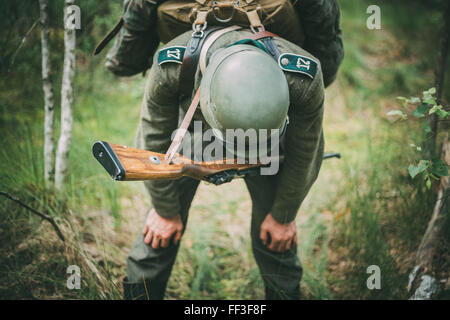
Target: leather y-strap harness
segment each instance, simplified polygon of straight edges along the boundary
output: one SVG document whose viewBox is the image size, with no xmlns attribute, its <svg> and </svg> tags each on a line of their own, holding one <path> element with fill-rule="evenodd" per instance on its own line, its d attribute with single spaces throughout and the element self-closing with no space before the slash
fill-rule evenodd
<svg viewBox="0 0 450 320">
<path fill-rule="evenodd" d="M 190 40 L 187 45 L 184 55 L 180 72 L 179 83 L 179 92 L 183 97 L 188 97 L 192 94 L 193 86 L 194 88 L 195 75 L 197 68 L 199 58 L 202 47 L 208 35 L 221 28 L 217 26 L 213 26 L 213 27 L 196 30 L 194 30 L 193 34 Z"/>
</svg>

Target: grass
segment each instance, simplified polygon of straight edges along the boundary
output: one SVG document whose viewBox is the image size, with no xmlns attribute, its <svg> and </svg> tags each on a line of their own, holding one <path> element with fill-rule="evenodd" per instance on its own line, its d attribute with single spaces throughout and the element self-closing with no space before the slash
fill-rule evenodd
<svg viewBox="0 0 450 320">
<path fill-rule="evenodd" d="M 120 298 L 119 289 L 117 285 L 119 273 L 112 275 L 114 267 L 121 265 L 126 254 L 117 249 L 117 244 L 127 237 L 120 236 L 120 240 L 109 241 L 116 237 L 115 231 L 121 231 L 123 203 L 123 198 L 130 198 L 138 190 L 142 193 L 142 187 L 137 184 L 124 185 L 111 183 L 111 179 L 103 172 L 91 155 L 90 148 L 95 139 L 111 139 L 116 142 L 132 145 L 134 136 L 124 132 L 133 132 L 139 113 L 139 99 L 134 95 L 128 95 L 133 90 L 138 91 L 143 82 L 137 79 L 108 90 L 103 86 L 97 91 L 98 87 L 92 87 L 90 93 L 81 95 L 75 106 L 74 119 L 73 146 L 70 156 L 70 172 L 65 193 L 59 194 L 49 186 L 45 186 L 43 175 L 42 141 L 41 124 L 30 119 L 21 125 L 16 125 L 24 119 L 20 117 L 10 119 L 10 124 L 1 128 L 5 142 L 2 150 L 0 167 L 1 189 L 12 193 L 31 206 L 55 218 L 67 238 L 65 246 L 55 237 L 49 225 L 8 200 L 2 198 L 2 230 L 12 230 L 4 233 L 9 240 L 2 248 L 2 267 L 0 275 L 4 282 L 9 284 L 6 291 L 0 291 L 3 298 L 13 297 L 30 298 L 36 297 L 103 298 Z M 68 291 L 65 285 L 66 277 L 66 268 L 72 264 L 82 266 L 83 281 L 81 291 Z M 129 115 L 132 120 L 126 123 L 116 113 Z M 21 247 L 29 261 L 17 254 L 16 247 Z M 81 74 L 77 77 L 81 83 L 87 75 Z M 114 81 L 112 77 L 105 75 L 99 75 L 105 77 L 105 81 Z M 121 254 L 122 260 L 113 258 L 117 253 Z M 117 110 L 117 105 L 122 107 L 123 111 Z M 35 262 L 46 261 L 51 263 L 47 264 Z M 65 292 L 60 295 L 54 292 Z M 25 290 L 27 295 L 21 294 Z"/>
<path fill-rule="evenodd" d="M 431 212 L 434 196 L 410 180 L 406 168 L 414 154 L 407 141 L 418 125 L 393 125 L 385 117 L 386 111 L 397 108 L 396 95 L 415 95 L 431 86 L 435 41 L 431 28 L 439 16 L 436 11 L 423 15 L 421 6 L 382 3 L 382 30 L 369 31 L 365 27 L 367 2 L 340 1 L 346 54 L 337 82 L 327 89 L 324 124 L 327 151 L 341 151 L 343 158 L 325 161 L 318 179 L 305 201 L 298 215 L 299 253 L 305 272 L 301 284 L 304 299 L 403 299 L 409 297 L 405 288 L 416 250 Z M 92 75 L 86 70 L 79 70 L 77 80 L 73 146 L 70 156 L 70 174 L 66 191 L 60 195 L 43 182 L 42 141 L 42 121 L 41 102 L 27 102 L 10 112 L 12 102 L 20 98 L 17 90 L 3 90 L 0 96 L 9 102 L 0 106 L 0 130 L 4 143 L 0 156 L 0 189 L 13 193 L 31 206 L 54 217 L 67 239 L 65 244 L 59 241 L 51 226 L 8 200 L 0 198 L 1 213 L 0 218 L 0 298 L 28 298 L 121 299 L 120 276 L 125 274 L 125 259 L 134 237 L 140 230 L 149 202 L 141 183 L 114 183 L 92 157 L 90 147 L 95 140 L 104 140 L 132 146 L 138 120 L 145 79 L 139 76 L 125 80 L 116 80 L 105 71 L 97 68 Z M 262 299 L 264 295 L 263 284 L 252 254 L 249 234 L 251 202 L 243 180 L 238 180 L 219 187 L 201 183 L 191 210 L 188 224 L 165 296 L 169 299 Z M 66 289 L 67 267 L 74 264 L 81 267 L 81 290 Z M 367 268 L 370 264 L 380 266 L 382 290 L 367 290 Z M 32 113 L 28 105 L 37 105 Z M 416 23 L 407 27 L 411 19 Z"/>
</svg>

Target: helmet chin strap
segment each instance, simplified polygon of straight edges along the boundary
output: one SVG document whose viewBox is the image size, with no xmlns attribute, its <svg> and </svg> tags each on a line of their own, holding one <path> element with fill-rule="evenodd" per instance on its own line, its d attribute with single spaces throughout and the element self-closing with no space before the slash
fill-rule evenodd
<svg viewBox="0 0 450 320">
<path fill-rule="evenodd" d="M 235 31 L 243 28 L 239 26 L 234 25 L 236 26 L 232 26 L 214 31 L 206 40 L 203 45 L 202 48 L 200 55 L 199 62 L 200 69 L 202 74 L 204 74 L 206 69 L 206 59 L 207 53 L 212 44 L 219 38 L 228 32 Z"/>
</svg>

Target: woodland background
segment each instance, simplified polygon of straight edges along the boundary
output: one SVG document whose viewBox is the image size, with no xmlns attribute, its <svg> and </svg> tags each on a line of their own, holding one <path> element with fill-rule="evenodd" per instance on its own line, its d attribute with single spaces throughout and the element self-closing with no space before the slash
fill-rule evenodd
<svg viewBox="0 0 450 320">
<path fill-rule="evenodd" d="M 38 0 L 0 1 L 0 134 L 2 145 L 0 152 L 0 189 L 54 219 L 65 237 L 65 242 L 61 241 L 50 224 L 11 200 L 0 196 L 0 299 L 121 299 L 120 277 L 125 274 L 125 260 L 134 238 L 140 229 L 150 202 L 141 183 L 120 183 L 112 181 L 91 155 L 91 144 L 98 139 L 133 146 L 145 81 L 145 77 L 116 78 L 104 68 L 104 54 L 94 57 L 91 53 L 96 44 L 121 16 L 122 1 L 76 1 L 82 12 L 81 29 L 77 31 L 73 117 L 73 138 L 69 161 L 69 177 L 62 193 L 45 184 L 43 171 L 43 137 L 44 107 L 42 86 L 40 25 L 33 26 L 39 18 Z M 386 113 L 401 106 L 397 96 L 420 96 L 422 92 L 434 86 L 434 70 L 437 62 L 443 1 L 363 1 L 341 0 L 341 21 L 346 55 L 335 83 L 327 89 L 324 126 L 327 151 L 341 151 L 342 159 L 325 161 L 318 179 L 301 208 L 297 220 L 299 231 L 299 253 L 304 269 L 302 288 L 305 299 L 407 299 L 412 295 L 407 290 L 408 276 L 415 264 L 415 256 L 436 202 L 437 181 L 428 189 L 420 178 L 412 180 L 408 172 L 408 165 L 417 159 L 419 151 L 410 145 L 422 135 L 419 121 L 394 122 Z M 191 210 L 189 222 L 167 292 L 167 299 L 263 299 L 263 284 L 253 258 L 249 239 L 250 199 L 242 180 L 218 187 L 202 183 Z M 59 131 L 61 79 L 64 49 L 63 1 L 50 1 L 50 41 L 55 91 L 55 131 Z M 433 261 L 433 273 L 443 287 L 438 299 L 450 299 L 450 219 L 446 219 L 438 251 Z M 382 30 L 366 29 L 366 9 L 371 4 L 380 5 L 382 12 Z M 69 290 L 66 286 L 68 265 L 78 265 L 81 269 L 81 290 Z M 381 271 L 381 290 L 368 290 L 366 268 L 377 264 Z M 446 81 L 442 103 L 447 106 L 450 96 L 450 81 Z M 444 122 L 442 132 L 449 131 Z"/>
</svg>

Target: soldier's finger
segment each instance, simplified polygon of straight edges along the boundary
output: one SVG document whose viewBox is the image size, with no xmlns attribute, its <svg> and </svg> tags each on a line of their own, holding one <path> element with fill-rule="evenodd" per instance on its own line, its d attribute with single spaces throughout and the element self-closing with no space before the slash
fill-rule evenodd
<svg viewBox="0 0 450 320">
<path fill-rule="evenodd" d="M 180 241 L 182 234 L 181 230 L 180 230 L 176 232 L 174 239 L 174 244 L 178 244 L 179 240 Z"/>
<path fill-rule="evenodd" d="M 277 251 L 279 244 L 279 242 L 278 241 L 274 241 L 272 238 L 272 240 L 268 246 L 269 249 L 273 251 Z"/>
<path fill-rule="evenodd" d="M 161 247 L 166 248 L 169 246 L 170 238 L 166 238 L 168 239 L 161 239 Z"/>
<path fill-rule="evenodd" d="M 151 242 L 153 237 L 153 232 L 152 230 L 148 230 L 148 231 L 145 237 L 144 242 L 148 245 L 150 245 Z"/>
<path fill-rule="evenodd" d="M 148 231 L 149 227 L 148 228 L 148 224 L 145 224 L 142 232 L 144 236 L 145 236 Z"/>
<path fill-rule="evenodd" d="M 160 237 L 158 236 L 154 236 L 152 240 L 152 244 L 151 245 L 153 249 L 158 249 L 160 245 Z"/>
<path fill-rule="evenodd" d="M 285 250 L 286 251 L 290 250 L 292 246 L 293 243 L 293 239 L 289 239 L 286 243 Z"/>
<path fill-rule="evenodd" d="M 276 251 L 281 253 L 282 252 L 286 251 L 285 250 L 286 245 L 286 241 L 280 241 L 278 244 L 277 248 L 276 246 Z"/>
<path fill-rule="evenodd" d="M 295 248 L 296 244 L 296 237 L 294 237 L 294 239 L 293 237 L 289 243 L 289 248 L 288 250 Z"/>
<path fill-rule="evenodd" d="M 267 246 L 267 231 L 262 229 L 261 230 L 260 234 L 260 238 L 265 246 L 266 244 Z"/>
<path fill-rule="evenodd" d="M 288 247 L 290 244 L 291 239 L 283 241 L 283 243 L 280 249 L 282 250 L 279 252 L 284 252 L 288 250 L 289 250 Z"/>
</svg>

